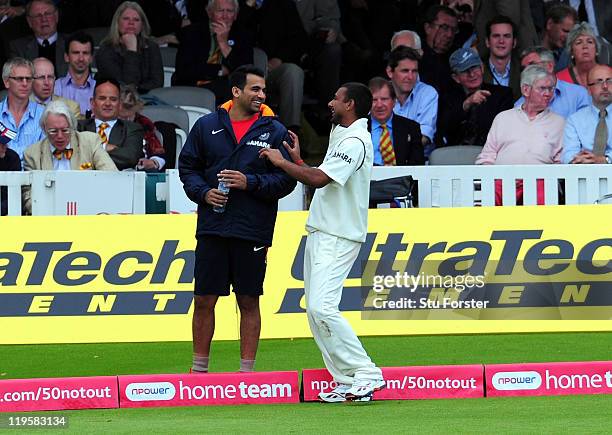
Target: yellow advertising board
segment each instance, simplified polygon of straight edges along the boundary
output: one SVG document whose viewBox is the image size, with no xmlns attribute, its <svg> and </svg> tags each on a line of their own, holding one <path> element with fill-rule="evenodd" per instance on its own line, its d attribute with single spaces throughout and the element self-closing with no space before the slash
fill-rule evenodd
<svg viewBox="0 0 612 435">
<path fill-rule="evenodd" d="M 610 206 L 559 206 L 555 207 L 522 207 L 370 210 L 368 237 L 347 279 L 340 307 L 359 335 L 489 333 L 548 331 L 612 331 L 612 227 Z M 0 344 L 41 343 L 160 341 L 190 341 L 196 216 L 192 215 L 148 215 L 136 216 L 3 217 L 0 244 Z M 262 338 L 310 337 L 305 311 L 302 264 L 304 251 L 306 212 L 281 212 L 278 216 L 273 245 L 268 254 L 268 265 L 262 306 Z M 215 339 L 237 339 L 239 320 L 233 297 L 219 299 Z"/>
</svg>

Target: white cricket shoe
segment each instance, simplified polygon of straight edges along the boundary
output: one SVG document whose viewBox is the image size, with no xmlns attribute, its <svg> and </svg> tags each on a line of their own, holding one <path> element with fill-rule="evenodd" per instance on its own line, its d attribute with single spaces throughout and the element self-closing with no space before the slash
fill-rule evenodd
<svg viewBox="0 0 612 435">
<path fill-rule="evenodd" d="M 346 384 L 338 384 L 332 391 L 328 392 L 322 392 L 318 394 L 319 401 L 329 403 L 337 403 L 346 401 L 345 395 L 347 391 L 352 387 Z"/>
<path fill-rule="evenodd" d="M 345 399 L 351 401 L 357 401 L 363 398 L 372 396 L 374 392 L 381 390 L 386 386 L 384 379 L 372 380 L 364 380 L 356 379 L 353 384 L 345 393 Z"/>
</svg>

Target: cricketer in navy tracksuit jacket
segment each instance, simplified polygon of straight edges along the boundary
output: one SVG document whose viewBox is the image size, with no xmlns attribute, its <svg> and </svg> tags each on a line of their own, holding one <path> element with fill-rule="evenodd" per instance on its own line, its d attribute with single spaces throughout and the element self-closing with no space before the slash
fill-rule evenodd
<svg viewBox="0 0 612 435">
<path fill-rule="evenodd" d="M 296 185 L 296 181 L 274 166 L 266 159 L 258 157 L 261 147 L 270 147 L 279 149 L 286 158 L 291 160 L 281 141 L 290 142 L 287 130 L 273 115 L 272 111 L 263 104 L 258 118 L 238 144 L 236 142 L 228 112 L 232 101 L 224 104 L 216 111 L 199 119 L 193 127 L 179 156 L 179 175 L 187 195 L 192 201 L 198 204 L 198 216 L 196 236 L 211 235 L 244 239 L 271 246 L 277 211 L 278 200 L 292 192 Z M 247 181 L 247 190 L 231 189 L 224 213 L 215 213 L 212 206 L 205 202 L 205 194 L 212 188 L 216 188 L 218 184 L 217 174 L 224 169 L 236 170 L 245 174 Z"/>
</svg>

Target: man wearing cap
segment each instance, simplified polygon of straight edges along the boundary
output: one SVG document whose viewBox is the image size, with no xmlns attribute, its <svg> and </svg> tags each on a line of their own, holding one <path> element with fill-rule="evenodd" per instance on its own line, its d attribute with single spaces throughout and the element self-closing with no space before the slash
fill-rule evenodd
<svg viewBox="0 0 612 435">
<path fill-rule="evenodd" d="M 436 147 L 452 145 L 484 145 L 487 135 L 495 117 L 501 112 L 512 108 L 513 104 L 512 90 L 508 87 L 483 83 L 483 67 L 481 59 L 472 49 L 461 48 L 452 53 L 449 60 L 453 80 L 461 86 L 449 92 L 445 99 L 445 104 L 440 106 L 438 117 L 436 140 Z"/>
</svg>

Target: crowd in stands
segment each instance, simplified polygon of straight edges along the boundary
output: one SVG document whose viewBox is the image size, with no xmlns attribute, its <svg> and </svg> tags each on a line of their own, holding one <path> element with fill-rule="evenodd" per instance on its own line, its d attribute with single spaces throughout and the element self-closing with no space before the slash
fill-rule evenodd
<svg viewBox="0 0 612 435">
<path fill-rule="evenodd" d="M 612 11 L 607 0 L 142 0 L 0 0 L 0 58 L 5 96 L 0 103 L 0 170 L 65 169 L 132 170 L 161 171 L 169 167 L 164 142 L 170 139 L 149 119 L 140 113 L 146 103 L 164 104 L 146 93 L 164 85 L 163 46 L 177 47 L 171 85 L 202 87 L 214 92 L 217 106 L 232 98 L 228 75 L 240 65 L 256 63 L 255 48 L 265 52 L 268 103 L 286 126 L 300 135 L 306 122 L 324 136 L 329 126 L 328 102 L 342 82 L 359 81 L 368 84 L 374 96 L 369 122 L 377 165 L 424 165 L 434 149 L 457 145 L 484 146 L 475 164 L 612 163 L 611 80 Z M 97 42 L 92 36 L 93 28 L 105 28 L 106 36 Z"/>
</svg>

